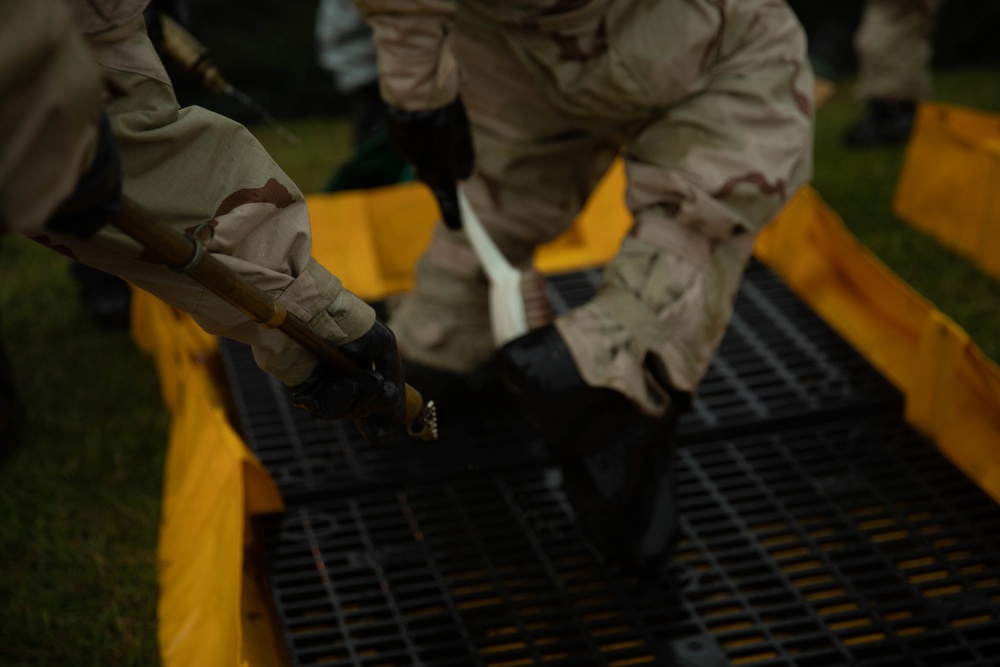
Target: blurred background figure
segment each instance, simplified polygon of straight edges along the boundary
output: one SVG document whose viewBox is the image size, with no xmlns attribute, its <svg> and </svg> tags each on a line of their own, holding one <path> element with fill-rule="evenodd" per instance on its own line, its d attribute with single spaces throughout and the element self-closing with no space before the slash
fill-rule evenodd
<svg viewBox="0 0 1000 667">
<path fill-rule="evenodd" d="M 74 262 L 69 266 L 70 274 L 76 286 L 84 307 L 100 326 L 108 329 L 125 330 L 130 326 L 131 292 L 127 283 L 118 277 L 78 262 Z"/>
<path fill-rule="evenodd" d="M 909 138 L 918 102 L 930 97 L 932 90 L 931 62 L 933 49 L 932 39 L 936 16 L 943 0 L 866 0 L 860 26 L 853 39 L 858 63 L 858 78 L 854 94 L 866 106 L 861 119 L 850 128 L 843 139 L 848 146 L 861 147 L 905 142 Z"/>
<path fill-rule="evenodd" d="M 390 145 L 386 131 L 386 109 L 379 92 L 376 52 L 371 29 L 351 0 L 319 0 L 316 18 L 315 33 L 318 64 L 332 75 L 337 90 L 346 98 L 350 115 L 354 125 L 353 135 L 354 153 L 345 163 L 337 167 L 325 188 L 329 192 L 377 187 L 413 179 L 407 163 Z"/>
<path fill-rule="evenodd" d="M 355 122 L 354 140 L 357 145 L 385 128 L 384 106 L 378 90 L 376 55 L 371 29 L 355 7 L 352 0 L 319 0 L 315 30 L 318 63 L 332 75 L 337 90 L 347 97 L 351 114 Z"/>
<path fill-rule="evenodd" d="M 860 19 L 863 0 L 844 0 L 838 3 L 818 3 L 807 0 L 789 0 L 789 4 L 795 12 L 807 33 L 810 60 L 816 79 L 815 102 L 818 109 L 837 91 L 837 82 L 856 66 L 852 44 L 853 36 Z"/>
<path fill-rule="evenodd" d="M 844 143 L 852 148 L 903 143 L 908 139 L 918 103 L 930 97 L 932 90 L 932 66 L 939 36 L 939 13 L 944 0 L 854 0 L 833 4 L 791 0 L 790 4 L 798 15 L 808 33 L 810 60 L 817 77 L 815 97 L 819 107 L 835 93 L 842 78 L 853 70 L 858 74 L 853 94 L 864 107 L 860 117 L 844 134 Z M 949 25 L 949 34 L 964 29 L 976 12 L 970 7 L 966 7 L 966 16 Z M 948 35 L 946 41 L 956 53 L 955 38 Z"/>
</svg>

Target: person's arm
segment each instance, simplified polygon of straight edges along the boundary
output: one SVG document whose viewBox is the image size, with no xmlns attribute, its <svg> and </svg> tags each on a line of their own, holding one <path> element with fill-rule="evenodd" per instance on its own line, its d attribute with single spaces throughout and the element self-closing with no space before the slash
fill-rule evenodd
<svg viewBox="0 0 1000 667">
<path fill-rule="evenodd" d="M 205 329 L 250 344 L 261 367 L 294 387 L 295 402 L 323 419 L 354 418 L 365 437 L 382 443 L 403 420 L 405 411 L 404 384 L 393 332 L 376 320 L 373 310 L 311 258 L 308 213 L 299 190 L 276 180 L 286 178 L 244 128 L 223 118 L 196 112 L 180 115 L 169 84 L 147 72 L 156 55 L 140 33 L 107 43 L 105 68 L 128 83 L 128 92 L 103 107 L 100 69 L 61 5 L 40 0 L 18 0 L 0 5 L 0 24 L 19 40 L 0 42 L 0 232 L 19 231 L 84 263 L 123 277 L 195 316 Z M 121 208 L 123 189 L 161 223 L 194 230 L 201 222 L 217 231 L 211 252 L 230 268 L 280 299 L 287 310 L 362 365 L 360 373 L 333 373 L 280 332 L 263 329 L 202 286 L 163 265 L 150 250 L 135 246 L 107 226 Z M 238 165 L 236 169 L 214 169 L 219 163 Z M 244 187 L 264 179 L 263 188 Z"/>
<path fill-rule="evenodd" d="M 82 175 L 90 169 L 98 143 L 98 119 L 102 104 L 102 83 L 100 71 L 91 60 L 88 49 L 72 23 L 69 12 L 62 3 L 43 0 L 11 0 L 0 4 L 0 21 L 4 35 L 0 43 L 0 232 L 40 233 L 55 210 L 77 187 Z"/>
<path fill-rule="evenodd" d="M 459 68 L 449 48 L 449 36 L 456 7 L 455 0 L 356 0 L 357 6 L 372 27 L 377 54 L 381 94 L 387 106 L 386 120 L 389 137 L 398 150 L 414 165 L 417 177 L 431 189 L 438 201 L 445 224 L 454 230 L 461 227 L 455 182 L 469 176 L 472 170 L 474 157 L 469 123 L 459 93 Z"/>
<path fill-rule="evenodd" d="M 456 0 L 355 0 L 356 6 L 371 26 L 377 51 L 380 86 L 383 98 L 388 105 L 407 111 L 422 111 L 442 107 L 454 101 L 458 94 L 458 67 L 447 43 L 457 5 Z"/>
</svg>

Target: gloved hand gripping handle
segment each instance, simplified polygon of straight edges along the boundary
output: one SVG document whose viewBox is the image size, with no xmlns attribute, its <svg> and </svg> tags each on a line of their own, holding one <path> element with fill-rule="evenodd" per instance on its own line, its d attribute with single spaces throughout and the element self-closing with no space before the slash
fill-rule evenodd
<svg viewBox="0 0 1000 667">
<path fill-rule="evenodd" d="M 125 197 L 120 213 L 108 221 L 123 232 L 160 256 L 168 266 L 191 277 L 265 328 L 279 329 L 297 343 L 337 370 L 347 374 L 357 373 L 360 369 L 358 364 L 332 343 L 286 312 L 285 308 L 273 297 L 253 285 L 207 253 L 199 240 L 152 221 L 139 206 Z M 425 405 L 420 392 L 406 384 L 406 422 L 408 433 L 422 440 L 436 440 L 438 436 L 436 410 L 432 401 Z"/>
</svg>

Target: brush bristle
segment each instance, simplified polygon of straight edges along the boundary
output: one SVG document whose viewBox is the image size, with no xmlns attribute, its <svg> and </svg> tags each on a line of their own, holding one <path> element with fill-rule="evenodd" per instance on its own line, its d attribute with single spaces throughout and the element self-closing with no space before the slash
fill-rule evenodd
<svg viewBox="0 0 1000 667">
<path fill-rule="evenodd" d="M 546 293 L 546 283 L 544 277 L 534 269 L 521 272 L 521 289 L 525 306 L 526 320 L 529 330 L 539 328 L 551 323 L 554 319 L 552 308 Z"/>
</svg>

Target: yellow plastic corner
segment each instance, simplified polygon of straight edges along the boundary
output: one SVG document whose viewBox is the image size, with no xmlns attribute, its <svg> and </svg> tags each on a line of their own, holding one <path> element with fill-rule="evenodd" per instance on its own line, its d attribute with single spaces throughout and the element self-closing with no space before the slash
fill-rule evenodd
<svg viewBox="0 0 1000 667">
<path fill-rule="evenodd" d="M 430 240 L 438 215 L 437 205 L 429 191 L 424 186 L 414 183 L 366 191 L 307 196 L 313 231 L 313 257 L 336 274 L 351 291 L 367 301 L 378 301 L 389 295 L 410 289 L 416 261 Z M 535 266 L 544 273 L 566 272 L 602 265 L 613 257 L 631 223 L 624 202 L 625 179 L 623 166 L 619 160 L 604 178 L 572 229 L 537 251 Z"/>
<path fill-rule="evenodd" d="M 180 374 L 188 363 L 203 364 L 214 356 L 218 347 L 218 338 L 203 331 L 187 314 L 168 305 L 146 292 L 133 286 L 130 312 L 132 337 L 138 347 L 153 357 L 157 367 L 162 397 L 165 405 L 172 411 L 176 408 L 182 382 Z"/>
<path fill-rule="evenodd" d="M 166 401 L 173 412 L 168 446 L 157 555 L 159 569 L 158 634 L 162 664 L 166 667 L 197 665 L 242 667 L 254 643 L 243 636 L 243 601 L 250 583 L 244 572 L 244 548 L 249 514 L 277 512 L 284 507 L 272 479 L 231 427 L 221 403 L 219 391 L 205 365 L 209 348 L 214 351 L 217 340 L 202 333 L 190 318 L 141 290 L 133 291 L 133 333 L 138 345 L 155 356 Z M 270 661 L 253 663 L 259 665 L 279 664 Z"/>
<path fill-rule="evenodd" d="M 273 481 L 230 427 L 204 363 L 216 344 L 187 317 L 142 291 L 133 293 L 133 331 L 137 344 L 156 358 L 165 401 L 173 411 L 158 553 L 160 564 L 159 637 L 163 666 L 271 667 L 285 662 L 278 637 L 258 611 L 266 609 L 266 593 L 246 556 L 250 514 L 279 511 L 283 505 Z M 965 332 L 918 295 L 861 246 L 815 192 L 805 188 L 760 236 L 755 250 L 800 296 L 907 394 L 907 418 L 935 442 L 963 470 L 1000 503 L 1000 369 L 986 359 Z M 314 196 L 308 199 L 313 221 L 314 255 L 362 297 L 373 301 L 409 288 L 413 265 L 428 241 L 437 216 L 433 197 L 420 185 L 406 185 L 370 192 Z M 577 270 L 606 263 L 614 254 L 630 223 L 623 203 L 624 177 L 620 163 L 605 179 L 573 230 L 538 251 L 536 265 L 546 273 Z"/>
<path fill-rule="evenodd" d="M 632 220 L 623 200 L 626 184 L 623 162 L 619 159 L 604 177 L 571 229 L 553 241 L 540 247 L 535 259 L 538 270 L 546 274 L 574 271 L 604 265 L 612 259 L 617 252 L 623 238 L 631 227 Z"/>
<path fill-rule="evenodd" d="M 806 188 L 759 237 L 755 251 L 759 258 L 776 270 L 794 290 L 905 393 L 907 420 L 938 444 L 939 448 L 962 470 L 1000 503 L 1000 384 L 1000 368 L 986 358 L 964 330 L 919 295 L 858 242 L 815 192 Z"/>
<path fill-rule="evenodd" d="M 928 103 L 921 105 L 907 151 L 897 188 L 894 204 L 895 213 L 916 228 L 931 234 L 944 245 L 971 259 L 986 273 L 1000 280 L 1000 115 L 951 105 Z"/>
</svg>

